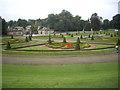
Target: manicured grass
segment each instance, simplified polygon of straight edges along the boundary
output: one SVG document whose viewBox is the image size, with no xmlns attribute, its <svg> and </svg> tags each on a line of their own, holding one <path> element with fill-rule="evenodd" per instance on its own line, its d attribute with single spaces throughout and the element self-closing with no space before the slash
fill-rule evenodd
<svg viewBox="0 0 120 90">
<path fill-rule="evenodd" d="M 25 55 L 75 55 L 88 54 L 94 54 L 98 53 L 96 54 L 102 53 L 115 52 L 115 50 L 113 47 L 112 49 L 102 50 L 104 49 L 100 50 L 94 50 L 92 51 L 88 50 L 82 51 L 71 52 L 73 51 L 65 52 L 59 52 L 61 51 L 57 52 L 30 52 L 29 51 L 27 52 L 22 51 L 24 52 L 21 51 L 2 51 L 3 54 L 13 54 L 20 55 L 18 54 Z"/>
<path fill-rule="evenodd" d="M 48 48 L 44 48 L 39 45 L 39 46 L 28 47 L 24 48 L 16 49 L 19 50 L 52 50 Z"/>
<path fill-rule="evenodd" d="M 2 84 L 3 82 L 3 88 L 117 88 L 118 86 L 118 63 L 116 62 L 112 62 L 114 63 L 106 63 L 92 64 L 88 64 L 70 65 L 62 65 L 44 66 L 31 66 L 13 65 L 3 65 L 3 79 Z"/>
</svg>

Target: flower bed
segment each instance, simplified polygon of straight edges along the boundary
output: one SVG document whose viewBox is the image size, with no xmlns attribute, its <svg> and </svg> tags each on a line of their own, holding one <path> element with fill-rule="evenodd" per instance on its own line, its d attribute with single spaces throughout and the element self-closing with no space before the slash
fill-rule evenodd
<svg viewBox="0 0 120 90">
<path fill-rule="evenodd" d="M 8 42 L 13 43 L 11 44 L 16 43 L 20 43 L 25 41 L 22 39 L 2 39 L 2 43 L 6 44 Z"/>
<path fill-rule="evenodd" d="M 50 47 L 51 48 L 57 48 L 66 49 L 70 49 L 75 48 L 76 44 L 77 43 L 57 43 L 55 44 L 47 44 L 46 46 Z M 80 46 L 82 48 L 90 47 L 91 46 L 87 43 L 81 43 Z"/>
</svg>

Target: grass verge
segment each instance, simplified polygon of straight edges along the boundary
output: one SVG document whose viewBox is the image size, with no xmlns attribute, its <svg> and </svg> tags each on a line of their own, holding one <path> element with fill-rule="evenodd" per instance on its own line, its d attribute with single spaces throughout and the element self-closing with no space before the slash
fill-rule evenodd
<svg viewBox="0 0 120 90">
<path fill-rule="evenodd" d="M 88 64 L 70 65 L 62 65 L 44 66 L 31 66 L 13 65 L 3 65 L 3 88 L 117 88 L 118 86 L 118 64 L 117 62 L 113 62 L 111 63 L 106 63 L 92 64 Z"/>
</svg>

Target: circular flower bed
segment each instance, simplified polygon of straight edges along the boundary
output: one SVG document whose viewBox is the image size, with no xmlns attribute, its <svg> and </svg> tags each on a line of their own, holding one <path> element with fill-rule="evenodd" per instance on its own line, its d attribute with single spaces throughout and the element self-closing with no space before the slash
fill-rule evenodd
<svg viewBox="0 0 120 90">
<path fill-rule="evenodd" d="M 51 48 L 56 48 L 67 49 L 71 49 L 75 48 L 76 44 L 77 43 L 56 43 L 54 44 L 47 44 L 46 46 L 50 47 Z M 82 49 L 85 48 L 89 47 L 91 46 L 87 43 L 81 43 L 80 46 Z"/>
</svg>

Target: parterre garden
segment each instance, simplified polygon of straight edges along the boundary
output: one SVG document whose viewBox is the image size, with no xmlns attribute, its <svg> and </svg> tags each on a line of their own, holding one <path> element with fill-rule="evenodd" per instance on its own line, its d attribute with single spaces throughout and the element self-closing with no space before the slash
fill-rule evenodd
<svg viewBox="0 0 120 90">
<path fill-rule="evenodd" d="M 114 48 L 115 44 L 118 42 L 119 42 L 118 36 L 118 32 L 100 32 L 96 31 L 98 32 L 83 32 L 71 33 L 57 34 L 41 36 L 36 36 L 20 37 L 11 36 L 9 37 L 3 37 L 0 42 L 2 47 L 4 51 L 5 50 L 10 51 L 8 50 L 19 51 L 50 51 L 48 52 L 53 51 L 75 51 L 90 50 L 99 49 Z"/>
</svg>

